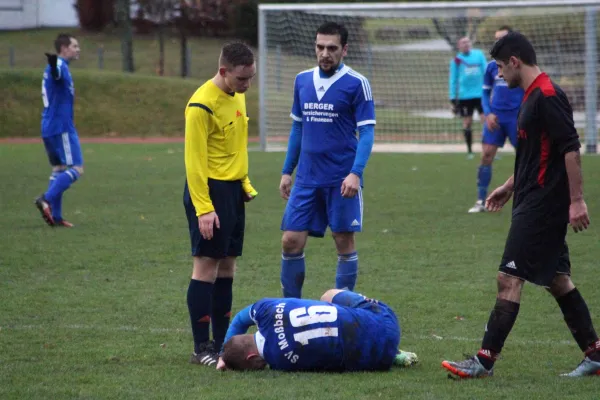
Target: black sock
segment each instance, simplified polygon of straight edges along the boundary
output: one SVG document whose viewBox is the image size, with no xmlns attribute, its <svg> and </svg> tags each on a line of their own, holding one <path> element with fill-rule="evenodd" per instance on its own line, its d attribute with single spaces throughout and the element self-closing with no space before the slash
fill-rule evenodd
<svg viewBox="0 0 600 400">
<path fill-rule="evenodd" d="M 520 306 L 520 304 L 510 301 L 497 298 L 495 306 L 491 313 L 486 327 L 486 331 L 482 343 L 482 347 L 477 356 L 482 365 L 488 370 L 492 368 L 496 359 L 501 351 L 508 336 L 517 318 Z"/>
<path fill-rule="evenodd" d="M 194 351 L 199 354 L 201 345 L 209 341 L 209 333 L 210 317 L 211 303 L 213 291 L 213 283 L 196 280 L 192 279 L 189 285 L 187 295 L 187 300 L 194 342 Z"/>
<path fill-rule="evenodd" d="M 232 288 L 233 278 L 217 278 L 215 282 L 212 300 L 212 310 L 211 315 L 213 339 L 215 343 L 215 348 L 218 352 L 223 344 L 230 321 L 232 302 Z"/>
<path fill-rule="evenodd" d="M 473 143 L 472 131 L 470 128 L 466 128 L 465 130 L 464 128 L 464 133 L 465 141 L 467 145 L 468 153 L 472 153 L 472 141 Z"/>
<path fill-rule="evenodd" d="M 600 354 L 597 353 L 600 348 L 598 344 L 598 336 L 595 331 L 587 304 L 576 287 L 568 293 L 556 299 L 563 314 L 565 321 L 578 345 L 582 351 L 592 359 L 597 358 L 593 361 L 600 361 Z"/>
</svg>

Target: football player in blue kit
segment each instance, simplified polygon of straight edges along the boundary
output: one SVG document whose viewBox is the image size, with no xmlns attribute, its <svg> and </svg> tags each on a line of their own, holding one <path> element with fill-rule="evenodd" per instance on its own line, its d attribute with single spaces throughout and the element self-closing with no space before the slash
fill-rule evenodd
<svg viewBox="0 0 600 400">
<path fill-rule="evenodd" d="M 280 183 L 280 194 L 287 202 L 281 225 L 282 237 L 281 281 L 284 297 L 300 298 L 305 275 L 304 250 L 308 236 L 321 238 L 330 227 L 337 252 L 335 288 L 354 290 L 358 272 L 358 256 L 355 246 L 355 234 L 363 229 L 363 198 L 362 193 L 363 173 L 372 150 L 374 138 L 375 110 L 372 91 L 368 79 L 342 62 L 348 51 L 348 32 L 344 26 L 328 21 L 316 30 L 315 49 L 318 66 L 300 73 L 295 77 L 293 105 L 291 112 L 292 124 L 286 157 Z M 292 175 L 296 169 L 295 181 L 292 188 Z"/>
<path fill-rule="evenodd" d="M 320 301 L 294 298 L 264 298 L 240 311 L 233 320 L 227 333 L 217 369 L 250 370 L 264 369 L 267 365 L 273 370 L 290 371 L 385 371 L 396 365 L 410 366 L 418 361 L 416 354 L 399 351 L 401 332 L 397 317 L 389 306 L 381 302 L 347 290 L 330 289 L 322 296 Z M 259 330 L 254 334 L 246 334 L 247 330 L 255 324 Z"/>
<path fill-rule="evenodd" d="M 485 118 L 482 137 L 482 150 L 481 163 L 478 168 L 477 181 L 478 198 L 474 206 L 469 209 L 468 213 L 478 213 L 486 211 L 485 202 L 492 175 L 492 165 L 497 152 L 498 148 L 503 147 L 507 138 L 515 149 L 517 145 L 517 119 L 524 92 L 521 87 L 509 88 L 505 80 L 499 75 L 496 60 L 492 60 L 487 66 L 484 78 L 482 104 Z M 495 33 L 495 39 L 498 40 L 513 30 L 509 26 L 502 26 Z"/>
<path fill-rule="evenodd" d="M 68 34 L 59 34 L 54 43 L 57 54 L 46 54 L 48 62 L 44 72 L 42 84 L 42 99 L 44 107 L 41 124 L 41 134 L 52 170 L 47 191 L 35 200 L 35 204 L 47 224 L 53 227 L 74 227 L 71 223 L 63 219 L 62 212 L 62 198 L 65 191 L 83 175 L 83 159 L 78 134 L 74 125 L 74 102 L 75 92 L 73 80 L 69 70 L 69 63 L 79 58 L 80 48 L 76 38 Z"/>
</svg>

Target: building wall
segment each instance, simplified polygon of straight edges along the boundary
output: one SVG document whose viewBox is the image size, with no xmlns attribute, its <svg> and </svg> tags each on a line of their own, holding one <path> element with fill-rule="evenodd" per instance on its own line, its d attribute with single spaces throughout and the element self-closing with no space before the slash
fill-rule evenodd
<svg viewBox="0 0 600 400">
<path fill-rule="evenodd" d="M 0 30 L 12 30 L 42 27 L 73 27 L 78 26 L 78 20 L 76 11 L 73 6 L 75 0 L 0 0 Z"/>
</svg>

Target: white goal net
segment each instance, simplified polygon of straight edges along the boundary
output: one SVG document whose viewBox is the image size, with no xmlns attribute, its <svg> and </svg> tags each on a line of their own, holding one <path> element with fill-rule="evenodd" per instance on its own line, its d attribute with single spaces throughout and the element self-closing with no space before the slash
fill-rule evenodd
<svg viewBox="0 0 600 400">
<path fill-rule="evenodd" d="M 263 4 L 259 7 L 259 79 L 261 146 L 265 149 L 285 146 L 291 123 L 290 115 L 295 74 L 316 65 L 314 43 L 317 27 L 326 20 L 344 24 L 349 31 L 347 64 L 370 79 L 375 102 L 377 118 L 376 137 L 377 142 L 446 144 L 463 142 L 462 121 L 452 113 L 449 99 L 450 64 L 456 53 L 456 42 L 460 37 L 469 36 L 474 48 L 482 50 L 489 62 L 489 51 L 494 41 L 494 32 L 505 24 L 525 34 L 536 47 L 538 64 L 565 90 L 574 108 L 577 128 L 589 146 L 596 146 L 598 50 L 600 35 L 597 1 L 548 1 L 485 2 L 302 4 L 287 5 Z M 476 112 L 473 127 L 475 142 L 479 141 L 482 124 Z"/>
</svg>

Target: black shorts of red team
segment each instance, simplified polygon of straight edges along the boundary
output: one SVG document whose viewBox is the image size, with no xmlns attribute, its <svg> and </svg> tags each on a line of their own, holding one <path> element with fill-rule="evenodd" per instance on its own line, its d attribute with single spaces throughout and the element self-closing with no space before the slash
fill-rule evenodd
<svg viewBox="0 0 600 400">
<path fill-rule="evenodd" d="M 574 125 L 572 108 L 564 92 L 543 72 L 534 81 L 526 91 L 520 109 L 518 119 L 518 141 L 514 173 L 514 193 L 511 225 L 500 267 L 501 272 L 548 288 L 557 274 L 570 274 L 570 263 L 566 237 L 569 219 L 570 197 L 569 183 L 564 158 L 566 153 L 576 151 L 580 148 L 579 137 Z"/>
<path fill-rule="evenodd" d="M 483 110 L 481 100 L 481 98 L 476 98 L 470 99 L 459 100 L 457 104 L 457 110 L 458 114 L 462 117 L 469 117 L 473 116 L 475 110 L 477 110 L 479 116 L 483 116 Z"/>
<path fill-rule="evenodd" d="M 227 257 L 238 257 L 242 255 L 245 226 L 245 197 L 241 181 L 224 181 L 212 179 L 208 179 L 209 195 L 220 223 L 220 228 L 214 227 L 212 239 L 207 240 L 202 237 L 199 228 L 199 223 L 195 208 L 191 199 L 187 182 L 184 188 L 183 200 L 189 227 L 192 256 L 220 259 Z"/>
</svg>

